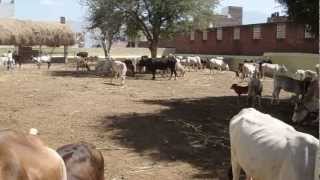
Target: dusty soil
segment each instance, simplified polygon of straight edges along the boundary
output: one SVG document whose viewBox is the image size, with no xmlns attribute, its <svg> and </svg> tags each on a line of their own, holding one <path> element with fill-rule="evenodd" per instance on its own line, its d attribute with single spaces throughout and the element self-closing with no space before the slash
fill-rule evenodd
<svg viewBox="0 0 320 180">
<path fill-rule="evenodd" d="M 136 180 L 147 179 L 169 180 L 202 179 L 225 179 L 229 165 L 229 147 L 228 124 L 230 119 L 247 105 L 245 97 L 241 99 L 240 105 L 237 105 L 235 94 L 230 88 L 231 84 L 239 82 L 232 72 L 220 73 L 210 76 L 207 71 L 203 71 L 187 73 L 186 77 L 170 81 L 166 78 L 159 78 L 155 81 L 151 81 L 151 75 L 140 75 L 136 78 L 128 78 L 126 86 L 122 87 L 110 84 L 108 78 L 96 76 L 86 72 L 77 73 L 72 65 L 53 64 L 51 70 L 46 70 L 44 65 L 42 70 L 36 69 L 35 65 L 25 65 L 23 69 L 10 72 L 0 70 L 0 129 L 9 128 L 20 131 L 26 132 L 33 127 L 39 129 L 40 137 L 48 144 L 54 148 L 67 144 L 82 141 L 90 142 L 103 150 L 105 162 L 105 179 L 115 180 L 122 179 Z M 293 108 L 290 104 L 288 99 L 290 95 L 284 92 L 281 93 L 282 102 L 278 105 L 273 106 L 269 103 L 272 89 L 272 80 L 267 78 L 264 82 L 264 92 L 262 112 L 268 113 L 289 123 Z M 310 133 L 318 138 L 318 126 L 294 126 L 300 131 Z"/>
</svg>

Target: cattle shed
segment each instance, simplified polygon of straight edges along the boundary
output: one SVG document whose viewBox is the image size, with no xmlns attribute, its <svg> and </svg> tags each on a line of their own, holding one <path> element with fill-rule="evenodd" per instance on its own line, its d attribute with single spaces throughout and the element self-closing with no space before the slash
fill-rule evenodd
<svg viewBox="0 0 320 180">
<path fill-rule="evenodd" d="M 71 46 L 75 44 L 75 35 L 73 31 L 72 31 L 70 27 L 62 23 L 56 22 L 45 22 L 24 20 L 12 19 L 0 19 L 0 45 L 9 45 L 19 47 L 19 49 L 24 49 L 20 51 L 25 52 L 26 47 L 39 46 L 57 47 L 62 46 Z M 24 55 L 28 56 L 30 54 L 20 54 L 19 51 L 19 55 L 24 56 Z"/>
</svg>

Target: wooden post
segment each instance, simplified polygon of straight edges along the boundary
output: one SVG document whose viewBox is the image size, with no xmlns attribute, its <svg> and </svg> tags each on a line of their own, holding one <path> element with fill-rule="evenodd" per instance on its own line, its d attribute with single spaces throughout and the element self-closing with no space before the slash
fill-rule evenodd
<svg viewBox="0 0 320 180">
<path fill-rule="evenodd" d="M 68 46 L 66 45 L 64 45 L 64 62 L 67 63 L 68 63 Z M 66 18 L 64 17 L 60 17 L 60 23 L 62 24 L 66 24 Z"/>
</svg>

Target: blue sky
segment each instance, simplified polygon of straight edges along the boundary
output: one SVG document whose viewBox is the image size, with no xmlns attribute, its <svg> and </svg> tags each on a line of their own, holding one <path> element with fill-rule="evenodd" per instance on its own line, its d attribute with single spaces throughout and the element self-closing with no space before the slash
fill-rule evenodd
<svg viewBox="0 0 320 180">
<path fill-rule="evenodd" d="M 67 19 L 75 21 L 81 21 L 85 19 L 86 13 L 85 9 L 80 4 L 80 0 L 16 0 L 16 17 L 20 19 L 43 20 L 59 20 L 59 16 L 63 16 L 67 17 Z M 231 5 L 236 6 L 242 6 L 244 11 L 243 22 L 245 24 L 260 23 L 265 22 L 267 17 L 272 13 L 276 11 L 283 11 L 283 8 L 274 0 L 221 0 L 219 5 L 216 11 L 219 13 L 222 7 Z"/>
</svg>

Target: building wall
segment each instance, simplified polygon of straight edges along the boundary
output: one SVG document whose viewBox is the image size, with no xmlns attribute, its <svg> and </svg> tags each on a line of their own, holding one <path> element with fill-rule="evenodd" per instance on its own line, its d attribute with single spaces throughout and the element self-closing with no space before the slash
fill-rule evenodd
<svg viewBox="0 0 320 180">
<path fill-rule="evenodd" d="M 213 26 L 214 27 L 220 27 L 229 26 L 242 25 L 243 13 L 242 7 L 232 6 L 228 6 L 224 8 L 223 7 L 221 15 L 216 15 L 214 19 Z"/>
<path fill-rule="evenodd" d="M 293 52 L 314 53 L 318 53 L 319 48 L 318 41 L 319 37 L 311 39 L 305 39 L 304 34 L 305 30 L 305 26 L 292 23 L 286 23 L 286 39 L 276 39 L 277 23 L 267 23 L 265 24 L 259 24 L 261 28 L 261 34 L 262 38 L 258 40 L 253 39 L 253 25 L 249 25 L 226 27 L 222 27 L 223 35 L 223 39 L 220 41 L 216 40 L 217 33 L 217 29 L 212 29 L 208 31 L 208 40 L 202 40 L 202 31 L 197 31 L 195 34 L 195 41 L 190 41 L 190 33 L 183 33 L 177 34 L 175 41 L 176 53 L 214 54 L 222 54 L 229 55 L 227 54 L 240 55 L 263 55 L 264 52 Z M 236 27 L 240 27 L 240 40 L 233 40 L 233 29 Z"/>
</svg>

